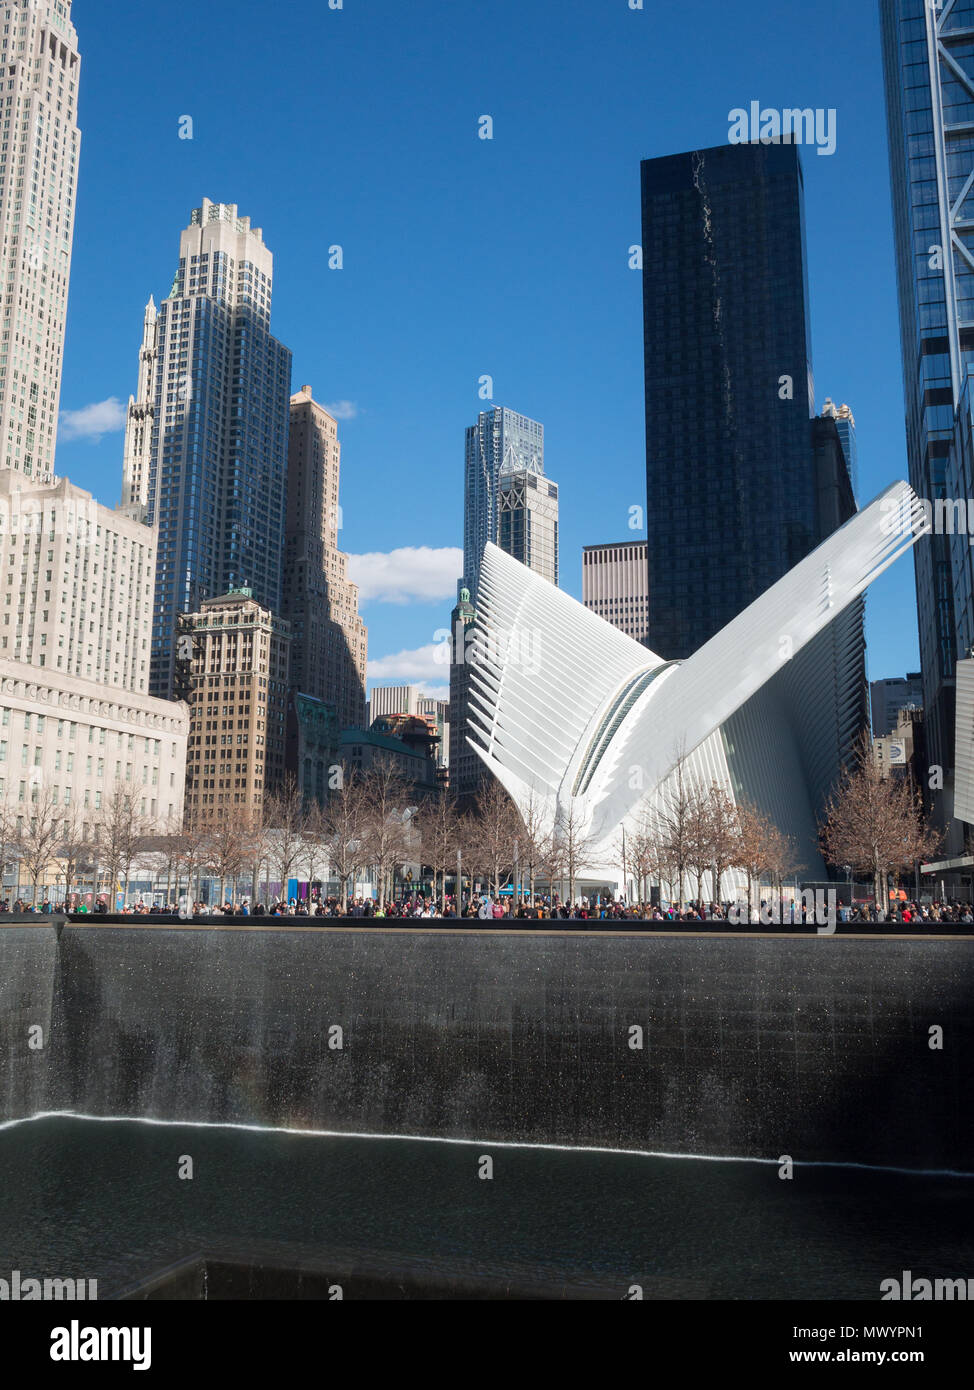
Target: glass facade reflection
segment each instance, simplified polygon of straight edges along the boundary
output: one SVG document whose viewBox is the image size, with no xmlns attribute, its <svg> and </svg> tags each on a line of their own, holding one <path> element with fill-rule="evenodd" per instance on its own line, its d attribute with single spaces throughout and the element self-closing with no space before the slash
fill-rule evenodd
<svg viewBox="0 0 974 1390">
<path fill-rule="evenodd" d="M 809 553 L 818 542 L 817 490 L 809 436 L 813 399 L 805 261 L 802 170 L 794 144 L 726 145 L 642 162 L 642 222 L 648 523 L 653 542 L 649 546 L 650 647 L 666 659 L 685 659 Z"/>
<path fill-rule="evenodd" d="M 967 374 L 974 362 L 974 20 L 974 4 L 961 0 L 938 9 L 923 0 L 880 0 L 903 364 L 909 479 L 917 493 L 935 505 L 938 499 L 967 497 L 964 411 L 958 422 L 958 449 L 952 462 L 955 409 L 964 394 Z M 953 761 L 954 717 L 954 667 L 959 647 L 970 635 L 970 556 L 956 547 L 942 530 L 921 540 L 914 549 L 920 648 L 928 751 L 931 763 L 949 769 Z"/>
</svg>

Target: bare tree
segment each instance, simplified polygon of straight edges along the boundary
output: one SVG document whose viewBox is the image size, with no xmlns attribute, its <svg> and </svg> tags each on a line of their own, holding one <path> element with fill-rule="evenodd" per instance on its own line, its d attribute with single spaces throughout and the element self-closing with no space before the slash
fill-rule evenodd
<svg viewBox="0 0 974 1390">
<path fill-rule="evenodd" d="M 688 848 L 687 852 L 688 866 L 696 883 L 696 901 L 699 906 L 703 901 L 703 882 L 705 874 L 712 871 L 713 858 L 711 808 L 709 798 L 692 788 L 689 795 L 688 820 Z"/>
<path fill-rule="evenodd" d="M 713 783 L 707 793 L 706 802 L 713 882 L 712 889 L 714 902 L 720 904 L 722 900 L 722 881 L 724 873 L 735 865 L 737 859 L 740 824 L 735 804 L 719 784 Z"/>
<path fill-rule="evenodd" d="M 146 839 L 148 826 L 140 811 L 140 796 L 136 788 L 123 782 L 116 782 L 106 804 L 96 822 L 96 834 L 101 862 L 107 872 L 113 897 L 117 886 L 123 884 L 126 897 L 132 863 Z"/>
<path fill-rule="evenodd" d="M 219 879 L 220 887 L 219 900 L 221 904 L 226 901 L 226 885 L 229 880 L 232 886 L 230 901 L 235 904 L 237 879 L 249 861 L 250 845 L 248 840 L 249 820 L 246 814 L 241 808 L 234 807 L 223 810 L 219 816 L 207 821 L 205 827 L 205 836 L 201 850 L 207 868 Z"/>
<path fill-rule="evenodd" d="M 823 847 L 827 858 L 833 864 L 849 864 L 855 871 L 872 875 L 877 910 L 887 910 L 886 881 L 890 871 L 907 869 L 935 854 L 941 842 L 941 834 L 924 821 L 921 800 L 908 780 L 883 779 L 872 757 L 868 739 L 864 737 L 857 746 L 855 761 L 851 770 L 845 772 L 838 787 L 829 800 L 820 829 Z"/>
<path fill-rule="evenodd" d="M 440 875 L 440 899 L 441 911 L 445 911 L 447 873 L 455 864 L 457 851 L 460 844 L 459 823 L 455 798 L 445 792 L 425 808 L 422 823 L 422 858 L 433 870 L 434 897 L 436 892 L 436 878 Z"/>
<path fill-rule="evenodd" d="M 92 853 L 92 836 L 86 826 L 84 810 L 77 806 L 63 808 L 60 823 L 57 851 L 64 865 L 65 883 L 65 903 L 70 894 L 81 865 L 87 863 Z"/>
<path fill-rule="evenodd" d="M 21 857 L 32 885 L 32 902 L 36 903 L 41 882 L 46 874 L 49 878 L 51 866 L 57 855 L 63 811 L 55 799 L 53 788 L 34 785 L 23 821 L 19 844 Z"/>
<path fill-rule="evenodd" d="M 308 875 L 308 893 L 309 905 L 315 882 L 320 882 L 320 870 L 326 868 L 328 863 L 328 852 L 327 848 L 328 830 L 325 811 L 318 801 L 312 801 L 305 812 L 301 845 L 302 859 Z"/>
<path fill-rule="evenodd" d="M 584 819 L 573 801 L 567 811 L 556 821 L 553 834 L 556 851 L 561 860 L 562 873 L 568 884 L 568 905 L 573 906 L 575 899 L 575 885 L 577 877 L 586 866 L 595 842 L 594 837 L 586 830 Z"/>
<path fill-rule="evenodd" d="M 622 843 L 619 847 L 625 873 L 631 873 L 635 882 L 640 902 L 647 902 L 647 885 L 654 879 L 661 884 L 663 877 L 660 850 L 660 839 L 656 820 L 649 807 L 644 806 L 640 820 L 625 837 L 624 854 Z"/>
<path fill-rule="evenodd" d="M 518 838 L 520 851 L 519 863 L 528 870 L 529 902 L 534 902 L 536 877 L 551 849 L 552 831 L 547 814 L 542 803 L 532 791 L 526 805 L 520 813 L 521 829 Z"/>
<path fill-rule="evenodd" d="M 271 852 L 272 839 L 263 809 L 252 809 L 247 824 L 247 839 L 249 847 L 249 864 L 251 871 L 251 900 L 254 907 L 265 899 L 261 890 L 263 870 L 263 883 L 269 894 L 269 864 Z"/>
<path fill-rule="evenodd" d="M 182 828 L 179 818 L 173 815 L 168 818 L 164 833 L 154 839 L 152 857 L 155 867 L 157 883 L 160 871 L 165 871 L 166 877 L 165 900 L 167 908 L 170 903 L 174 882 L 178 898 L 180 864 L 183 852 Z"/>
<path fill-rule="evenodd" d="M 565 839 L 559 832 L 558 824 L 554 824 L 549 833 L 534 842 L 533 848 L 535 876 L 546 882 L 553 899 L 557 892 L 556 884 L 563 890 L 567 876 Z"/>
<path fill-rule="evenodd" d="M 408 818 L 402 816 L 413 794 L 410 785 L 395 768 L 383 761 L 369 769 L 364 778 L 365 815 L 364 820 L 365 861 L 375 868 L 377 900 L 380 908 L 385 903 L 387 879 L 403 861 L 409 850 Z"/>
<path fill-rule="evenodd" d="M 339 881 L 343 907 L 349 895 L 348 886 L 351 880 L 354 891 L 355 872 L 363 866 L 366 834 L 368 789 L 361 775 L 352 774 L 343 776 L 340 786 L 333 789 L 326 808 L 323 827 L 330 871 Z"/>
<path fill-rule="evenodd" d="M 20 838 L 17 827 L 17 816 L 8 802 L 4 799 L 0 804 L 0 896 L 3 896 L 2 887 L 4 877 L 8 868 L 20 862 Z"/>
<path fill-rule="evenodd" d="M 267 801 L 265 818 L 272 840 L 270 855 L 273 869 L 280 876 L 280 897 L 286 901 L 288 892 L 288 883 L 301 852 L 304 834 L 305 818 L 304 802 L 293 774 L 287 773 L 279 790 L 271 794 Z"/>
<path fill-rule="evenodd" d="M 657 814 L 661 845 L 675 877 L 671 886 L 676 886 L 677 908 L 682 907 L 685 879 L 695 857 L 694 839 L 697 833 L 699 800 L 688 775 L 686 757 L 681 754 L 677 759 L 674 769 L 661 788 Z"/>
<path fill-rule="evenodd" d="M 208 826 L 206 820 L 199 821 L 194 820 L 187 823 L 179 837 L 180 850 L 178 860 L 177 897 L 179 894 L 179 880 L 184 874 L 186 879 L 186 896 L 194 903 L 200 899 L 200 881 L 205 865 Z"/>
<path fill-rule="evenodd" d="M 756 908 L 755 891 L 759 899 L 762 878 L 771 873 L 775 850 L 774 843 L 775 829 L 769 820 L 752 805 L 745 802 L 738 807 L 738 833 L 734 867 L 741 868 L 747 874 L 749 908 L 752 919 Z"/>
<path fill-rule="evenodd" d="M 767 856 L 768 873 L 780 896 L 784 881 L 796 874 L 805 866 L 799 861 L 797 845 L 794 839 L 783 832 L 776 826 L 772 824 L 769 829 Z"/>
<path fill-rule="evenodd" d="M 519 832 L 523 832 L 522 822 L 507 793 L 496 779 L 490 778 L 477 794 L 473 829 L 474 833 L 475 854 L 488 879 L 488 884 L 492 895 L 496 895 L 513 862 L 514 842 Z"/>
</svg>

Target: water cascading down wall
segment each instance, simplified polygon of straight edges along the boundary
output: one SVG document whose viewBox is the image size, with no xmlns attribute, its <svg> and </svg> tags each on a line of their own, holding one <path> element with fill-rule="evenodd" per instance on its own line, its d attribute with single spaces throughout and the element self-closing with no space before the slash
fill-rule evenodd
<svg viewBox="0 0 974 1390">
<path fill-rule="evenodd" d="M 64 926 L 60 934 L 47 922 L 0 929 L 0 1121 L 56 1110 L 91 1115 L 637 1149 L 662 1152 L 895 1165 L 927 1169 L 974 1170 L 974 940 L 952 939 L 636 934 L 359 929 Z"/>
</svg>

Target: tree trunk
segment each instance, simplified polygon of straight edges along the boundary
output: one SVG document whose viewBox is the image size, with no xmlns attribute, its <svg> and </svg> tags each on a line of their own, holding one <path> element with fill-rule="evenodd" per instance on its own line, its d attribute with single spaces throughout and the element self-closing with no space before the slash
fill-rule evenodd
<svg viewBox="0 0 974 1390">
<path fill-rule="evenodd" d="M 882 900 L 882 891 L 880 877 L 880 869 L 878 859 L 878 855 L 874 853 L 874 863 L 873 867 L 874 871 L 874 897 L 877 914 L 882 913 L 885 918 L 885 901 Z"/>
</svg>

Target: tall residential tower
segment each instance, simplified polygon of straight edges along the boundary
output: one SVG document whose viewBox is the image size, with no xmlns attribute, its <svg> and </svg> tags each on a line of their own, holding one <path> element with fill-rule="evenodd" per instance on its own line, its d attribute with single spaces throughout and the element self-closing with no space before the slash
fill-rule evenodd
<svg viewBox="0 0 974 1390">
<path fill-rule="evenodd" d="M 283 600 L 283 615 L 291 625 L 291 685 L 297 690 L 333 706 L 339 729 L 364 726 L 368 631 L 358 613 L 358 587 L 347 578 L 347 556 L 338 548 L 340 448 L 335 419 L 313 399 L 311 386 L 305 385 L 291 398 Z"/>
<path fill-rule="evenodd" d="M 452 614 L 452 661 L 450 671 L 449 767 L 451 791 L 464 798 L 476 794 L 486 775 L 484 765 L 469 746 L 468 706 L 470 670 L 480 568 L 485 546 L 490 541 L 556 586 L 559 578 L 558 487 L 544 475 L 544 433 L 542 424 L 500 406 L 480 414 L 477 423 L 466 430 L 464 517 L 464 572 L 458 588 L 458 603 Z"/>
<path fill-rule="evenodd" d="M 540 477 L 544 476 L 544 432 L 541 424 L 504 407 L 494 407 L 479 414 L 477 423 L 467 429 L 465 444 L 464 531 L 464 571 L 460 587 L 467 587 L 475 604 L 481 558 L 487 541 L 498 542 L 499 490 L 500 475 L 523 471 Z"/>
<path fill-rule="evenodd" d="M 247 587 L 258 604 L 276 613 L 281 610 L 291 353 L 270 334 L 273 259 L 258 229 L 232 205 L 203 200 L 180 237 L 179 263 L 170 293 L 155 313 L 151 300 L 143 321 L 138 398 L 130 404 L 126 437 L 122 508 L 158 527 L 158 560 L 151 660 L 151 690 L 167 697 L 173 689 L 176 614 L 198 611 L 204 599 Z"/>
</svg>

